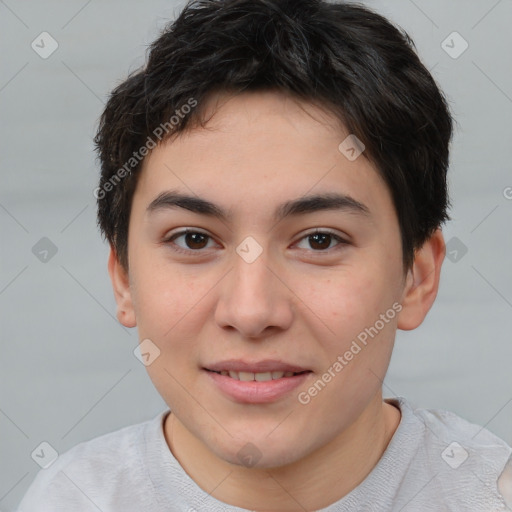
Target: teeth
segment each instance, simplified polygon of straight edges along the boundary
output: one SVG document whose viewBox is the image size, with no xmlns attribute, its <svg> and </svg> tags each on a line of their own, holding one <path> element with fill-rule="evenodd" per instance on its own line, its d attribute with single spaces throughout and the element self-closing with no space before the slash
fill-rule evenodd
<svg viewBox="0 0 512 512">
<path fill-rule="evenodd" d="M 268 381 L 272 380 L 272 373 L 270 372 L 264 372 L 260 373 L 255 373 L 254 376 L 256 381 Z"/>
<path fill-rule="evenodd" d="M 241 372 L 231 371 L 221 371 L 217 372 L 224 376 L 228 376 L 234 379 L 242 381 L 256 381 L 261 382 L 273 380 L 278 379 L 285 377 L 292 377 L 295 373 L 290 371 L 286 372 L 281 371 L 263 372 L 258 372 L 258 373 L 239 371 Z"/>
</svg>

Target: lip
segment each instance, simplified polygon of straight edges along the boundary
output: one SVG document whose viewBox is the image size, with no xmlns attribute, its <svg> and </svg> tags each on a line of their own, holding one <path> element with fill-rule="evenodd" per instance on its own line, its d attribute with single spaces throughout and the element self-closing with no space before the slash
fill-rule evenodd
<svg viewBox="0 0 512 512">
<path fill-rule="evenodd" d="M 253 404 L 261 404 L 273 402 L 285 397 L 309 378 L 312 372 L 299 366 L 272 360 L 268 360 L 250 363 L 237 360 L 230 360 L 209 365 L 202 369 L 204 373 L 223 394 L 238 403 Z M 284 377 L 267 381 L 241 381 L 214 372 L 223 370 L 234 371 L 243 371 L 256 373 L 274 371 L 305 372 L 291 377 Z"/>
<path fill-rule="evenodd" d="M 269 359 L 251 362 L 238 359 L 232 359 L 228 360 L 222 361 L 204 366 L 205 369 L 219 372 L 224 370 L 231 371 L 242 371 L 255 373 L 277 371 L 290 371 L 295 373 L 309 371 L 309 369 L 293 364 L 286 363 L 282 361 Z"/>
</svg>

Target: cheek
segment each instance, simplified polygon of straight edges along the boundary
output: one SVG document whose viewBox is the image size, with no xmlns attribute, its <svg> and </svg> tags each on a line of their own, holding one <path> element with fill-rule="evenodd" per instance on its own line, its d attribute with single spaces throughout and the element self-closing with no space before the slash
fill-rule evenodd
<svg viewBox="0 0 512 512">
<path fill-rule="evenodd" d="M 320 320 L 323 327 L 323 337 L 334 348 L 339 348 L 340 343 L 350 341 L 360 333 L 364 328 L 374 324 L 380 315 L 393 305 L 394 295 L 391 287 L 381 278 L 385 273 L 369 265 L 361 268 L 341 268 L 333 271 L 329 277 L 324 279 L 307 279 L 302 281 L 301 290 L 298 294 L 307 308 Z"/>
<path fill-rule="evenodd" d="M 172 336 L 172 334 L 188 316 L 197 314 L 197 307 L 208 285 L 208 279 L 193 275 L 191 271 L 186 272 L 178 265 L 172 264 L 164 258 L 159 250 L 146 250 L 142 247 L 133 251 L 132 278 L 132 293 L 138 329 L 140 337 L 153 337 L 162 341 Z"/>
<path fill-rule="evenodd" d="M 139 269 L 134 265 L 133 280 L 135 295 L 134 299 L 139 340 L 150 339 L 160 350 L 159 357 L 145 368 L 154 385 L 166 402 L 173 410 L 187 411 L 187 393 L 183 393 L 183 386 L 189 389 L 193 387 L 199 356 L 199 342 L 201 332 L 207 317 L 207 292 L 213 285 L 207 275 L 199 278 L 183 272 L 175 265 L 165 264 L 152 264 L 146 263 Z"/>
<path fill-rule="evenodd" d="M 357 271 L 353 268 L 340 271 L 336 277 L 331 277 L 322 283 L 312 281 L 309 287 L 304 287 L 303 292 L 308 293 L 314 307 L 310 307 L 323 322 L 315 322 L 319 327 L 313 334 L 323 351 L 322 364 L 318 372 L 318 379 L 329 382 L 325 385 L 316 383 L 303 390 L 302 400 L 311 400 L 312 406 L 319 416 L 332 419 L 332 425 L 337 425 L 351 417 L 356 417 L 380 387 L 388 366 L 392 351 L 396 325 L 397 311 L 393 308 L 395 292 L 386 280 L 378 277 L 385 275 L 375 266 L 372 271 Z M 365 269 L 372 269 L 369 264 Z"/>
</svg>

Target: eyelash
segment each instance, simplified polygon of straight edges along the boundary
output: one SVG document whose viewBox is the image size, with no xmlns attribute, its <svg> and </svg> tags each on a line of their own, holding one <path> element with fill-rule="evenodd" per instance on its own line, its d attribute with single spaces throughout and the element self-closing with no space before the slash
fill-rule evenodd
<svg viewBox="0 0 512 512">
<path fill-rule="evenodd" d="M 175 233 L 163 240 L 164 244 L 170 245 L 173 251 L 184 254 L 191 255 L 195 253 L 199 255 L 205 251 L 205 249 L 185 249 L 175 244 L 174 240 L 182 236 L 186 236 L 188 234 L 200 234 L 206 236 L 211 241 L 212 237 L 206 233 L 195 229 L 186 229 Z M 329 253 L 334 250 L 336 250 L 336 247 L 348 245 L 348 242 L 339 235 L 328 229 L 317 229 L 312 232 L 307 233 L 301 237 L 298 241 L 299 242 L 312 236 L 319 234 L 330 236 L 339 243 L 334 248 L 330 248 L 325 250 L 315 250 L 311 249 L 312 252 L 320 254 L 325 253 Z"/>
</svg>

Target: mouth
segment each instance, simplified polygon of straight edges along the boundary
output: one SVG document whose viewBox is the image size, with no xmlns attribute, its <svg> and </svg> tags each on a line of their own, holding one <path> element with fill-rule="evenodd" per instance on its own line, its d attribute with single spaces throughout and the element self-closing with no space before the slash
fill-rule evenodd
<svg viewBox="0 0 512 512">
<path fill-rule="evenodd" d="M 237 380 L 247 382 L 253 381 L 262 382 L 281 379 L 282 378 L 287 378 L 311 372 L 309 370 L 299 371 L 301 372 L 283 371 L 253 372 L 245 371 L 238 371 L 228 370 L 216 371 L 205 368 L 207 371 L 231 378 Z"/>
<path fill-rule="evenodd" d="M 292 391 L 303 383 L 313 372 L 302 367 L 276 361 L 267 360 L 254 363 L 249 363 L 238 360 L 230 360 L 202 367 L 210 382 L 227 398 L 238 403 L 253 404 L 274 402 L 289 395 Z"/>
</svg>

